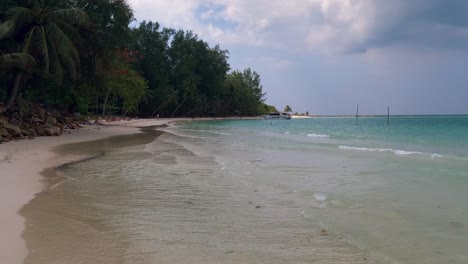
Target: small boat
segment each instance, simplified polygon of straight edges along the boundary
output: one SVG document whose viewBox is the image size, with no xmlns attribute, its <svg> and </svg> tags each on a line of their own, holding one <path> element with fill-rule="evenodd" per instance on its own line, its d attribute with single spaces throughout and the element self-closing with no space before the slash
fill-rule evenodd
<svg viewBox="0 0 468 264">
<path fill-rule="evenodd" d="M 266 115 L 264 115 L 264 119 L 291 119 L 291 115 L 289 113 L 279 112 L 274 112 Z"/>
</svg>

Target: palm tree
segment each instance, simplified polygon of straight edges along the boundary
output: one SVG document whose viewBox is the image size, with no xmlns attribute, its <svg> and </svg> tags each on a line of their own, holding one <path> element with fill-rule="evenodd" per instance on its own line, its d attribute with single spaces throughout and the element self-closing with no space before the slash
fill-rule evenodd
<svg viewBox="0 0 468 264">
<path fill-rule="evenodd" d="M 159 110 L 163 109 L 169 105 L 172 104 L 178 104 L 178 91 L 175 90 L 171 88 L 171 92 L 167 95 L 163 103 L 160 104 L 153 112 L 151 116 L 154 116 Z"/>
<path fill-rule="evenodd" d="M 197 100 L 197 111 L 200 113 L 198 114 L 204 115 L 208 112 L 210 108 L 210 104 L 206 95 L 202 94 L 202 96 L 201 94 Z"/>
<path fill-rule="evenodd" d="M 76 76 L 79 65 L 79 56 L 75 45 L 79 40 L 80 34 L 75 26 L 82 26 L 88 22 L 88 17 L 86 13 L 78 9 L 59 9 L 48 6 L 44 4 L 44 0 L 21 0 L 16 2 L 18 5 L 13 7 L 6 12 L 7 18 L 0 26 L 0 39 L 9 38 L 19 42 L 18 45 L 21 49 L 21 53 L 28 54 L 34 58 L 41 71 L 45 74 L 52 73 L 58 80 L 62 77 L 64 67 L 69 73 L 72 80 L 76 80 Z M 6 106 L 7 108 L 11 108 L 15 100 L 20 89 L 20 85 L 23 80 L 23 72 L 17 72 L 15 76 L 9 99 Z"/>
<path fill-rule="evenodd" d="M 198 90 L 199 78 L 195 77 L 192 77 L 190 78 L 184 82 L 184 86 L 185 90 L 184 95 L 184 99 L 181 101 L 173 112 L 171 116 L 171 118 L 174 117 L 174 116 L 179 109 L 189 98 L 193 98 L 197 96 Z"/>
<path fill-rule="evenodd" d="M 36 64 L 34 58 L 28 54 L 22 53 L 17 53 L 3 54 L 0 50 L 0 72 L 2 71 L 6 71 L 16 69 L 26 72 L 31 72 L 34 67 Z"/>
</svg>

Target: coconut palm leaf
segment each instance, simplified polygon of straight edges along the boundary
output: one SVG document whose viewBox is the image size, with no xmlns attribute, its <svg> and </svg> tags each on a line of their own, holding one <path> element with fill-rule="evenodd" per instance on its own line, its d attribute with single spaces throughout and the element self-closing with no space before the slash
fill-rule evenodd
<svg viewBox="0 0 468 264">
<path fill-rule="evenodd" d="M 71 24 L 79 26 L 85 25 L 89 22 L 89 18 L 86 12 L 83 11 L 78 9 L 56 9 L 58 10 L 53 10 L 49 12 L 49 14 L 53 20 L 57 21 L 58 20 L 66 21 L 67 24 Z"/>
<path fill-rule="evenodd" d="M 13 53 L 9 54 L 4 54 L 0 55 L 0 70 L 4 70 L 19 69 L 27 72 L 31 72 L 33 68 L 34 68 L 36 63 L 33 57 L 28 54 L 22 53 Z"/>
<path fill-rule="evenodd" d="M 19 42 L 18 46 L 23 52 L 28 54 L 34 58 L 41 71 L 47 74 L 52 72 L 56 80 L 60 81 L 64 72 L 62 68 L 65 68 L 74 82 L 77 78 L 77 72 L 80 67 L 80 60 L 75 43 L 80 44 L 80 38 L 78 30 L 74 27 L 78 27 L 88 24 L 89 19 L 86 13 L 78 9 L 55 9 L 44 5 L 44 1 L 40 0 L 17 0 L 17 5 L 6 12 L 7 17 L 6 21 L 0 24 L 0 40 L 6 37 L 8 37 Z M 12 96 L 16 96 L 20 88 L 18 86 L 21 82 L 22 74 L 18 71 L 14 87 L 12 89 Z M 11 107 L 14 99 L 10 98 L 6 107 Z"/>
</svg>

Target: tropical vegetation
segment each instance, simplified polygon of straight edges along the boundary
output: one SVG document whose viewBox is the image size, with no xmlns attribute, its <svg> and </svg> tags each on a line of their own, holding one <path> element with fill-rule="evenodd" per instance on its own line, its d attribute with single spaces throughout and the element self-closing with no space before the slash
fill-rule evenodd
<svg viewBox="0 0 468 264">
<path fill-rule="evenodd" d="M 218 46 L 210 46 L 193 32 L 161 27 L 157 22 L 147 21 L 136 24 L 131 7 L 125 0 L 16 0 L 12 1 L 0 1 L 0 107 L 6 111 L 22 100 L 38 103 L 46 107 L 69 113 L 136 115 L 147 117 L 157 115 L 169 117 L 182 116 L 208 116 L 255 115 L 277 110 L 265 104 L 265 98 L 259 74 L 249 68 L 244 70 L 232 70 L 228 62 L 229 52 Z"/>
</svg>

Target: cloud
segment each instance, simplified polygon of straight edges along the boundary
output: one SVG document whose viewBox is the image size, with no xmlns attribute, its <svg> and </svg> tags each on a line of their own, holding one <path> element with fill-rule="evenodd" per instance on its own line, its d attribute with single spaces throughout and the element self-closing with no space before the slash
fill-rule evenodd
<svg viewBox="0 0 468 264">
<path fill-rule="evenodd" d="M 246 59 L 247 65 L 258 64 L 265 65 L 263 66 L 271 71 L 285 73 L 283 72 L 291 70 L 295 65 L 296 67 L 296 63 L 288 59 L 279 58 L 274 56 L 257 56 L 255 57 L 250 57 Z"/>
<path fill-rule="evenodd" d="M 294 1 L 268 0 L 129 0 L 139 20 L 148 19 L 155 20 L 166 26 L 193 30 L 203 38 L 211 42 L 232 45 L 263 47 L 282 50 L 303 51 L 337 54 L 363 53 L 372 50 L 392 47 L 428 50 L 466 50 L 468 46 L 468 17 L 465 12 L 468 8 L 468 1 L 464 0 L 313 0 Z"/>
</svg>

